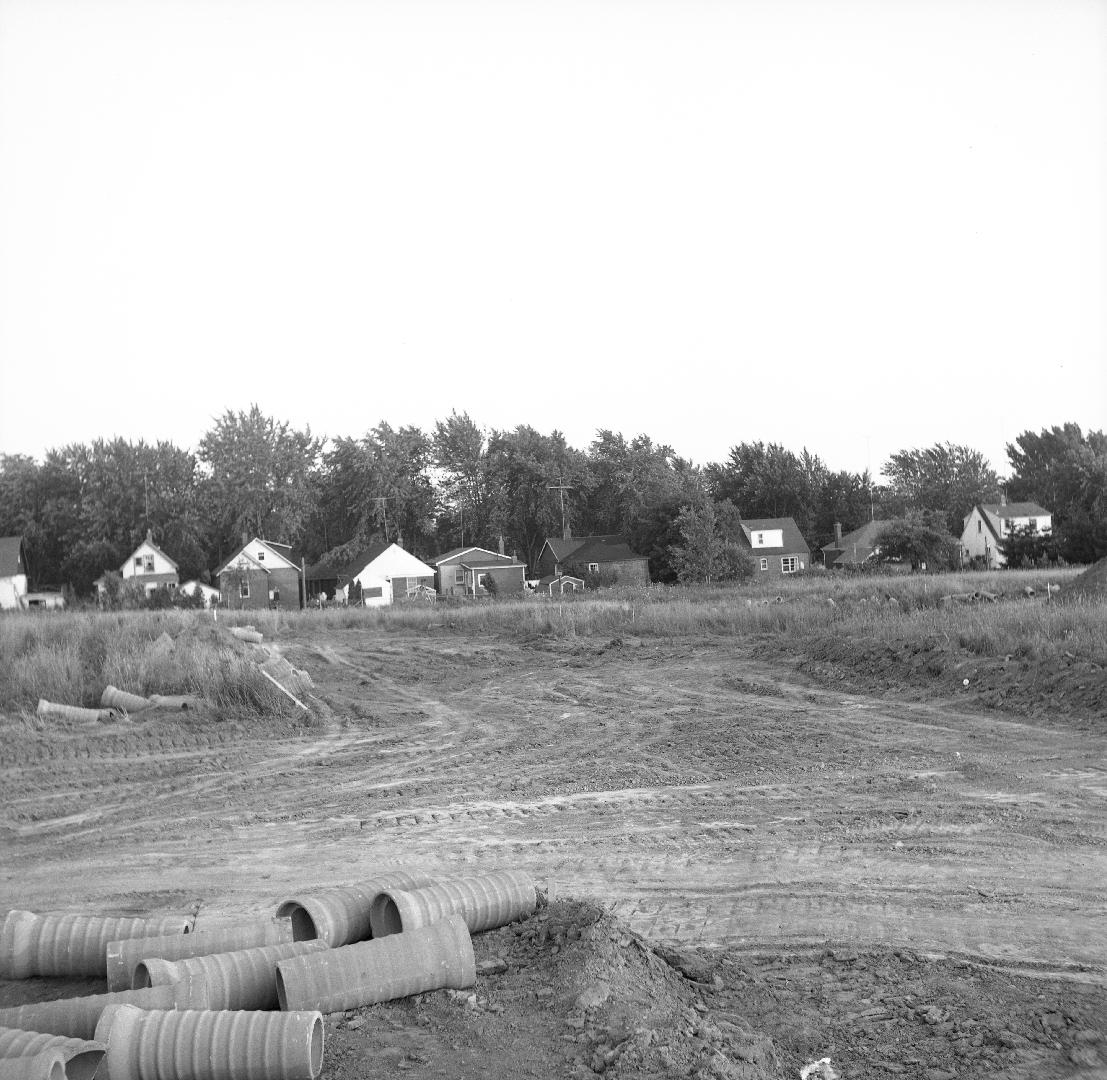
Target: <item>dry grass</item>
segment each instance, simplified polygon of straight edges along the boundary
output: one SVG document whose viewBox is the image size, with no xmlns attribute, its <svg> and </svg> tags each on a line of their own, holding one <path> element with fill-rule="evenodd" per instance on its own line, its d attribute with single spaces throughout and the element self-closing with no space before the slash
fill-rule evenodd
<svg viewBox="0 0 1107 1080">
<path fill-rule="evenodd" d="M 196 612 L 155 612 L 14 614 L 0 619 L 0 708 L 33 712 L 39 699 L 95 707 L 107 683 L 135 693 L 193 694 L 212 704 L 224 716 L 283 714 L 290 704 L 261 674 L 243 646 L 213 624 L 210 617 Z"/>
</svg>

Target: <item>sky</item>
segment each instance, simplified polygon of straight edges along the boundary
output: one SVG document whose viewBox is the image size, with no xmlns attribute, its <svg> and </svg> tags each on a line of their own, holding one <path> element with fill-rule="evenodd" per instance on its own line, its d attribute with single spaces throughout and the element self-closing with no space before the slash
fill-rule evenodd
<svg viewBox="0 0 1107 1080">
<path fill-rule="evenodd" d="M 1107 429 L 1107 0 L 202 0 L 0 0 L 0 453 L 42 456 L 48 448 L 113 436 L 194 447 L 220 414 L 258 404 L 265 413 L 321 436 L 360 436 L 380 422 L 429 428 L 455 410 L 492 429 L 528 424 L 585 449 L 599 428 L 649 436 L 699 464 L 724 460 L 733 444 L 759 440 L 816 452 L 830 468 L 877 472 L 892 452 L 948 441 L 976 447 L 1004 474 L 1007 444 L 1022 432 L 1068 422 Z"/>
</svg>

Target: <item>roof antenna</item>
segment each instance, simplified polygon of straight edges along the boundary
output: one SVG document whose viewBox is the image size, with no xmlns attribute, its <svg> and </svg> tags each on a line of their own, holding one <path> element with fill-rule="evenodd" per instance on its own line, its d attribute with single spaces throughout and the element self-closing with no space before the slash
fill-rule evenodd
<svg viewBox="0 0 1107 1080">
<path fill-rule="evenodd" d="M 547 489 L 552 490 L 559 490 L 560 495 L 563 539 L 567 540 L 571 538 L 571 530 L 566 516 L 565 497 L 565 491 L 574 489 L 571 485 L 564 485 L 563 478 L 559 476 L 560 483 L 557 485 L 547 485 Z"/>
</svg>

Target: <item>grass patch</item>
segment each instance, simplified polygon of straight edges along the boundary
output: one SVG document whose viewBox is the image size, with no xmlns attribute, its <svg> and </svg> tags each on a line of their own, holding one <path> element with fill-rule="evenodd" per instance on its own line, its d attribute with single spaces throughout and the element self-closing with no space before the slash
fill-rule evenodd
<svg viewBox="0 0 1107 1080">
<path fill-rule="evenodd" d="M 0 620 L 0 704 L 9 711 L 34 712 L 39 699 L 89 707 L 98 707 L 104 687 L 109 684 L 137 694 L 187 694 L 201 697 L 225 717 L 282 716 L 294 707 L 260 672 L 245 647 L 216 626 L 206 614 L 172 611 L 156 612 L 10 614 Z"/>
</svg>

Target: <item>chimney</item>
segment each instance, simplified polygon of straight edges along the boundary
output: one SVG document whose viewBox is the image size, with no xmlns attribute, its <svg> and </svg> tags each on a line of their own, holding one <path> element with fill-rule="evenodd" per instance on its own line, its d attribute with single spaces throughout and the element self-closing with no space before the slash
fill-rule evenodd
<svg viewBox="0 0 1107 1080">
<path fill-rule="evenodd" d="M 504 539 L 502 533 L 499 535 L 498 550 L 500 556 L 504 556 L 505 552 L 505 546 Z"/>
<path fill-rule="evenodd" d="M 1000 490 L 1000 506 L 1007 506 L 1007 499 L 1006 492 L 1005 488 L 1001 487 Z"/>
<path fill-rule="evenodd" d="M 572 538 L 571 531 L 571 527 L 567 519 L 563 522 L 563 539 L 568 540 Z"/>
<path fill-rule="evenodd" d="M 148 543 L 152 543 L 152 530 L 149 528 L 147 528 L 146 533 L 146 540 Z"/>
<path fill-rule="evenodd" d="M 842 537 L 842 527 L 840 522 L 835 522 L 834 525 L 835 546 L 839 548 L 841 547 Z"/>
</svg>

